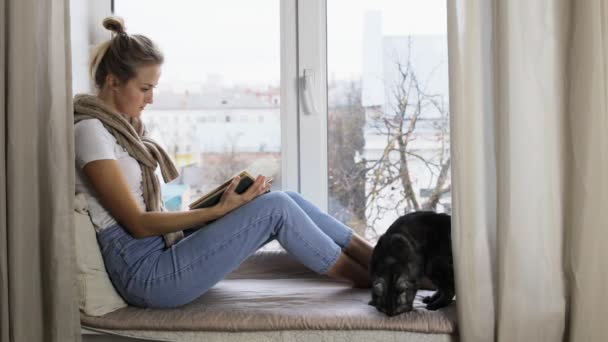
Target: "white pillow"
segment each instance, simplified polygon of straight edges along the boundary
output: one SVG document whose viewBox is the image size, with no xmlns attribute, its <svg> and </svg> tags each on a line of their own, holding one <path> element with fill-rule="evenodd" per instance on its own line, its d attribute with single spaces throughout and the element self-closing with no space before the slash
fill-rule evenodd
<svg viewBox="0 0 608 342">
<path fill-rule="evenodd" d="M 95 230 L 88 213 L 88 208 L 86 198 L 84 194 L 76 194 L 74 205 L 75 227 L 76 255 L 78 274 L 79 296 L 79 306 L 81 311 L 90 316 L 101 316 L 121 308 L 129 306 L 120 296 L 115 289 L 108 276 L 97 240 Z"/>
</svg>

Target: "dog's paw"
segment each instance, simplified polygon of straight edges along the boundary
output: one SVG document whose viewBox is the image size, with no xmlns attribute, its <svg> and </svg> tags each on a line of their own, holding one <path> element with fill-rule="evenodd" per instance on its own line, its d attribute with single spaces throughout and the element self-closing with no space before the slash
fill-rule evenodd
<svg viewBox="0 0 608 342">
<path fill-rule="evenodd" d="M 426 308 L 429 310 L 434 311 L 447 306 L 453 301 L 449 300 L 439 299 L 427 304 Z"/>
<path fill-rule="evenodd" d="M 428 304 L 433 300 L 433 296 L 427 296 L 423 298 L 422 301 L 424 304 Z"/>
<path fill-rule="evenodd" d="M 426 309 L 432 311 L 434 311 L 442 307 L 442 305 L 437 303 L 430 303 L 426 305 Z"/>
</svg>

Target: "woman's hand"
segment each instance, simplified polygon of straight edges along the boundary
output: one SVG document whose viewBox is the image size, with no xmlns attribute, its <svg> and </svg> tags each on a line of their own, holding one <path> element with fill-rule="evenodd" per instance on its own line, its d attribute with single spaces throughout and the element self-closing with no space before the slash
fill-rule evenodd
<svg viewBox="0 0 608 342">
<path fill-rule="evenodd" d="M 235 177 L 222 196 L 217 206 L 222 216 L 235 209 L 251 201 L 260 195 L 269 191 L 271 185 L 265 176 L 259 175 L 247 191 L 242 194 L 237 194 L 235 190 L 240 181 L 240 177 Z"/>
</svg>

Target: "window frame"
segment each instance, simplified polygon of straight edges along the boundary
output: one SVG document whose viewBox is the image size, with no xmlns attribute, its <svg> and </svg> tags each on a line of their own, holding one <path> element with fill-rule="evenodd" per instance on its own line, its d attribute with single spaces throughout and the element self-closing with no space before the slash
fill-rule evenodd
<svg viewBox="0 0 608 342">
<path fill-rule="evenodd" d="M 300 182 L 300 192 L 324 211 L 328 211 L 328 184 L 327 119 L 328 110 L 327 87 L 327 22 L 326 18 L 327 8 L 326 0 L 307 0 L 298 2 L 298 13 L 297 17 L 298 25 L 298 93 L 300 97 L 298 104 L 300 123 L 300 137 L 299 141 L 301 173 Z M 305 76 L 310 80 L 306 89 L 302 89 Z M 312 108 L 305 108 L 311 105 L 304 102 L 312 102 Z"/>
</svg>

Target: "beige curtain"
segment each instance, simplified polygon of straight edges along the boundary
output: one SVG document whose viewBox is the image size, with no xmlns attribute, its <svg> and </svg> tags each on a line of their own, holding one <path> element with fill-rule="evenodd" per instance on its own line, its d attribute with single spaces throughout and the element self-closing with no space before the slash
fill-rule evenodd
<svg viewBox="0 0 608 342">
<path fill-rule="evenodd" d="M 71 102 L 69 21 L 68 0 L 0 0 L 0 251 L 0 342 L 49 341 L 80 341 L 80 331 L 77 298 L 73 229 L 74 168 L 73 163 L 73 124 Z"/>
<path fill-rule="evenodd" d="M 608 341 L 608 246 L 608 175 L 608 2 L 604 0 L 449 0 L 448 5 L 448 21 L 453 157 L 453 241 L 455 256 L 459 326 L 462 341 Z"/>
</svg>

